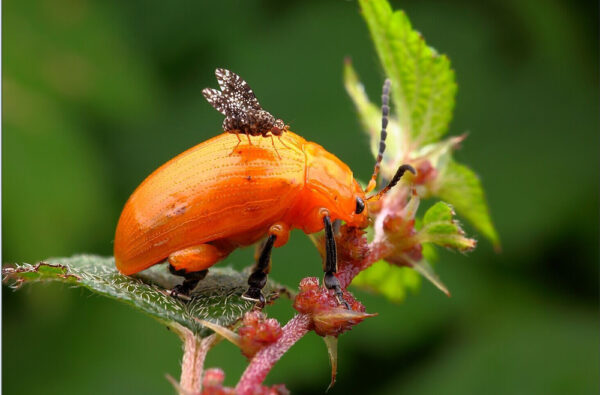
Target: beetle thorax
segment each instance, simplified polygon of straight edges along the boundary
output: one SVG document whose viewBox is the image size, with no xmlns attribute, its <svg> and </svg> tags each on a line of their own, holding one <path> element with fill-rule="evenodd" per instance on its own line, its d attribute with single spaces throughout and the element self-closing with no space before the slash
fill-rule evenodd
<svg viewBox="0 0 600 395">
<path fill-rule="evenodd" d="M 362 189 L 354 179 L 352 172 L 349 167 L 336 157 L 317 144 L 309 142 L 304 145 L 307 163 L 305 187 L 298 205 L 303 206 L 297 210 L 302 214 L 298 219 L 297 227 L 301 228 L 307 233 L 315 233 L 323 228 L 321 209 L 326 209 L 333 220 L 339 219 L 356 226 L 363 226 L 366 220 L 366 212 L 359 215 L 355 214 L 357 196 L 365 197 Z"/>
</svg>

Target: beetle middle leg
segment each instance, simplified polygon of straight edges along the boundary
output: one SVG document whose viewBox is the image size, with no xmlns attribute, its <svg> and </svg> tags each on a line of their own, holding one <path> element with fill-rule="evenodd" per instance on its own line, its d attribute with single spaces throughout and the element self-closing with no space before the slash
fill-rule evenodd
<svg viewBox="0 0 600 395">
<path fill-rule="evenodd" d="M 343 304 L 346 309 L 350 310 L 350 305 L 344 300 L 341 286 L 338 279 L 335 275 L 337 268 L 337 252 L 332 223 L 328 213 L 324 210 L 323 214 L 323 219 L 325 231 L 326 243 L 326 255 L 325 268 L 324 283 L 327 289 L 333 289 L 339 304 Z"/>
<path fill-rule="evenodd" d="M 289 227 L 283 223 L 277 223 L 269 228 L 269 235 L 264 245 L 251 274 L 248 279 L 249 288 L 242 296 L 243 299 L 256 302 L 261 309 L 266 303 L 262 290 L 266 284 L 271 265 L 271 254 L 272 248 L 281 246 L 287 242 L 289 238 Z"/>
</svg>

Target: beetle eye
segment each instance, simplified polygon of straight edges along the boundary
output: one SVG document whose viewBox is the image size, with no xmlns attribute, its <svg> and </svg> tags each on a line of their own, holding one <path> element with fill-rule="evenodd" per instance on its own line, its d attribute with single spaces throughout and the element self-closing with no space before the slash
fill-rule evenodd
<svg viewBox="0 0 600 395">
<path fill-rule="evenodd" d="M 356 197 L 356 208 L 355 213 L 358 214 L 362 213 L 364 210 L 365 206 L 364 202 L 360 197 Z"/>
</svg>

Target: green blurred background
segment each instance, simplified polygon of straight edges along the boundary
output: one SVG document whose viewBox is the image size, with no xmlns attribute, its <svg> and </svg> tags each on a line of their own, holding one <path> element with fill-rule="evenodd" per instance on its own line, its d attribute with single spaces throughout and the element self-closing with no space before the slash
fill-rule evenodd
<svg viewBox="0 0 600 395">
<path fill-rule="evenodd" d="M 453 1 L 407 0 L 392 5 L 404 9 L 431 46 L 450 56 L 460 86 L 451 134 L 470 133 L 456 157 L 480 174 L 504 249 L 497 255 L 485 239 L 469 256 L 442 251 L 437 270 L 454 295 L 448 299 L 428 283 L 397 306 L 377 296 L 356 291 L 370 312 L 380 313 L 340 338 L 338 383 L 330 393 L 423 394 L 598 394 L 598 86 L 597 3 L 580 1 L 538 0 Z M 342 83 L 342 58 L 350 55 L 371 97 L 378 97 L 383 75 L 355 1 L 173 1 L 6 0 L 3 4 L 3 37 L 2 262 L 33 262 L 47 257 L 86 252 L 109 255 L 119 211 L 133 189 L 156 167 L 185 149 L 219 133 L 222 118 L 202 97 L 201 88 L 216 86 L 213 70 L 225 66 L 249 81 L 265 107 L 291 124 L 293 130 L 333 151 L 364 180 L 369 176 L 373 161 Z M 15 293 L 3 287 L 2 388 L 6 394 L 174 393 L 164 374 L 179 376 L 180 340 L 150 318 L 130 308 L 79 289 L 50 285 L 26 287 Z M 270 373 L 267 383 L 284 383 L 296 394 L 324 392 L 329 380 L 328 358 L 322 341 L 313 333 L 300 341 Z M 287 246 L 274 252 L 273 278 L 293 286 L 305 275 L 320 275 L 320 259 L 305 236 L 296 232 Z M 207 365 L 225 368 L 229 385 L 236 383 L 246 363 L 235 347 L 221 343 L 208 357 Z M 251 263 L 250 249 L 234 253 L 228 261 L 238 268 Z M 283 300 L 270 313 L 284 320 L 293 315 L 289 301 Z"/>
</svg>

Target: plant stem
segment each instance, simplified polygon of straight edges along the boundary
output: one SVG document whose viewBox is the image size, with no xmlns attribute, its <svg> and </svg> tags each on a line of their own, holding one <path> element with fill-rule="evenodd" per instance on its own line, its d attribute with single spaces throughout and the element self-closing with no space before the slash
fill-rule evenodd
<svg viewBox="0 0 600 395">
<path fill-rule="evenodd" d="M 179 391 L 180 395 L 187 395 L 201 392 L 202 388 L 202 381 L 204 364 L 207 353 L 214 344 L 218 336 L 214 334 L 204 338 L 197 337 L 191 330 L 181 326 L 175 330 L 183 341 L 184 352 L 181 367 L 181 374 L 179 386 Z"/>
<path fill-rule="evenodd" d="M 254 357 L 244 372 L 236 387 L 236 394 L 243 395 L 247 395 L 252 394 L 257 387 L 260 386 L 273 366 L 289 348 L 307 333 L 310 329 L 312 324 L 312 320 L 310 316 L 306 314 L 299 314 L 295 316 L 282 328 L 283 332 L 282 336 L 274 343 L 260 350 Z"/>
</svg>

